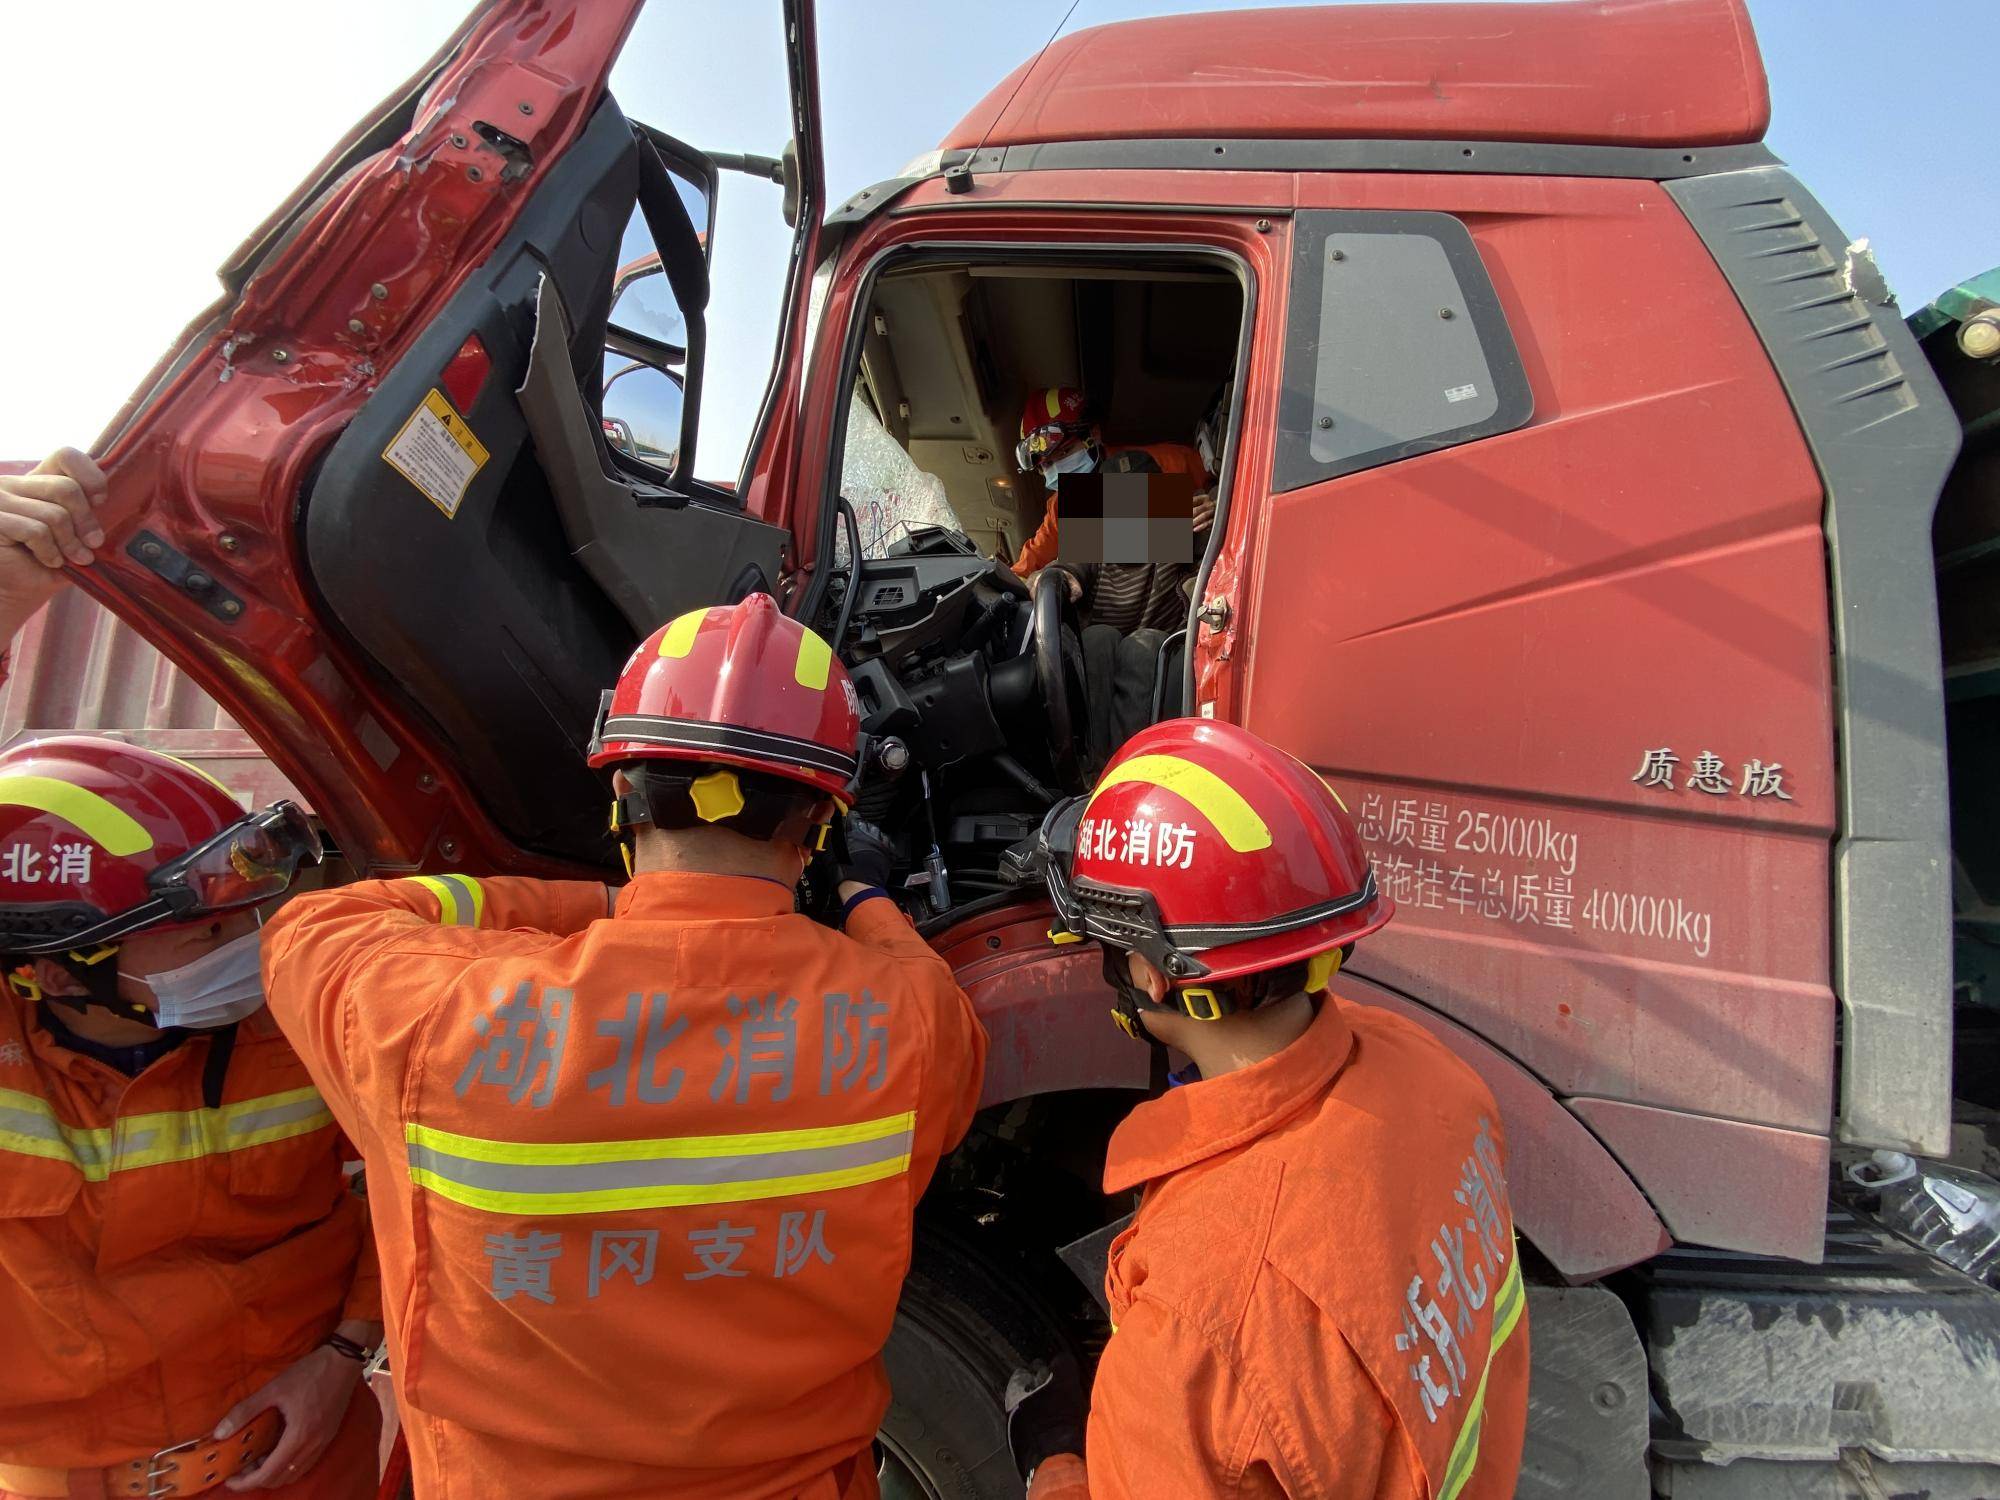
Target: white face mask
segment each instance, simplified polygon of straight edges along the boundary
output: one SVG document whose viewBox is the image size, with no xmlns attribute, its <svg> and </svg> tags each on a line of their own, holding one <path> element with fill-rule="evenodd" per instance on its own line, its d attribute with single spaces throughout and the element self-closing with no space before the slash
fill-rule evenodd
<svg viewBox="0 0 2000 1500">
<path fill-rule="evenodd" d="M 247 1018 L 264 1004 L 260 970 L 260 932 L 251 931 L 216 948 L 185 965 L 146 976 L 131 976 L 154 994 L 156 1022 L 160 1028 L 216 1029 Z"/>
<path fill-rule="evenodd" d="M 1096 456 L 1091 444 L 1086 443 L 1078 446 L 1075 451 L 1041 469 L 1045 479 L 1052 479 L 1063 474 L 1092 472 L 1096 464 Z"/>
</svg>

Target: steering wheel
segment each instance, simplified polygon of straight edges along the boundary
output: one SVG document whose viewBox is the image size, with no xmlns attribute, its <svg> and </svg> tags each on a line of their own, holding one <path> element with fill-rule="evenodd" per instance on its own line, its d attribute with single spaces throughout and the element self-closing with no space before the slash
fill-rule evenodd
<svg viewBox="0 0 2000 1500">
<path fill-rule="evenodd" d="M 1065 576 L 1058 568 L 1043 568 L 1033 581 L 1030 639 L 1038 693 L 1043 706 L 1046 741 L 1053 772 L 1061 785 L 1070 786 L 1082 781 L 1076 741 L 1080 681 L 1065 650 L 1065 619 L 1071 612 Z"/>
</svg>

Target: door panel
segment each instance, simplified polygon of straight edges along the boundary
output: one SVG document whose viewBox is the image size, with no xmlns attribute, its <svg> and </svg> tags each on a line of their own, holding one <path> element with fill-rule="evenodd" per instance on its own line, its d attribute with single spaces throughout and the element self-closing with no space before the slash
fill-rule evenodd
<svg viewBox="0 0 2000 1500">
<path fill-rule="evenodd" d="M 1272 495 L 1245 574 L 1242 721 L 1321 767 L 1347 795 L 1400 915 L 1359 957 L 1361 971 L 1459 1018 L 1567 1095 L 1601 1096 L 1809 1131 L 1829 1127 L 1835 1010 L 1828 977 L 1829 867 L 1835 792 L 1826 582 L 1817 476 L 1769 363 L 1710 256 L 1655 184 L 1624 181 L 1350 177 L 1304 185 L 1325 207 L 1451 212 L 1465 224 L 1493 283 L 1533 394 L 1529 426 Z M 1276 472 L 1305 434 L 1276 432 Z"/>
<path fill-rule="evenodd" d="M 228 295 L 189 334 L 122 419 L 104 459 L 111 486 L 106 555 L 80 581 L 148 636 L 260 742 L 364 869 L 461 862 L 500 870 L 603 863 L 602 788 L 581 762 L 597 696 L 654 616 L 725 597 L 733 583 L 777 578 L 786 534 L 745 514 L 732 495 L 668 488 L 668 475 L 612 452 L 597 427 L 607 318 L 623 228 L 641 203 L 683 309 L 698 314 L 706 294 L 703 250 L 680 198 L 654 223 L 671 185 L 604 88 L 639 0 L 493 0 L 469 20 L 453 44 L 273 216 L 227 271 Z M 520 396 L 544 290 L 568 326 L 552 364 L 573 380 L 533 429 Z M 816 143 L 809 6 L 785 3 L 796 129 Z M 691 316 L 684 368 L 691 405 L 699 385 L 700 318 Z M 818 212 L 817 148 L 802 155 L 799 194 Z"/>
<path fill-rule="evenodd" d="M 501 244 L 394 368 L 338 440 L 302 504 L 306 567 L 332 618 L 439 729 L 502 831 L 528 849 L 586 861 L 606 854 L 602 781 L 583 760 L 599 696 L 645 631 L 684 609 L 716 601 L 729 576 L 753 564 L 775 578 L 783 534 L 731 509 L 695 503 L 635 505 L 627 488 L 605 479 L 581 391 L 601 381 L 605 330 L 623 233 L 638 191 L 641 142 L 609 98 Z M 396 458 L 468 338 L 485 351 L 493 369 L 459 415 L 485 455 L 456 498 L 429 496 L 395 472 Z M 569 333 L 559 381 L 568 388 L 568 444 L 532 427 L 536 412 L 522 387 L 532 344 Z"/>
</svg>

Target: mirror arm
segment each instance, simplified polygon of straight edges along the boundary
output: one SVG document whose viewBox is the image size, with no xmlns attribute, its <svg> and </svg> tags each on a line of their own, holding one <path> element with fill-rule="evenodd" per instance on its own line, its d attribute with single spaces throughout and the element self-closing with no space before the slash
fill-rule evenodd
<svg viewBox="0 0 2000 1500">
<path fill-rule="evenodd" d="M 749 153 L 706 152 L 708 158 L 718 169 L 734 171 L 782 185 L 785 181 L 784 163 L 778 158 Z"/>
<path fill-rule="evenodd" d="M 706 308 L 709 294 L 709 278 L 701 238 L 666 168 L 650 140 L 640 132 L 638 205 L 661 261 L 662 269 L 685 318 L 691 325 Z"/>
</svg>

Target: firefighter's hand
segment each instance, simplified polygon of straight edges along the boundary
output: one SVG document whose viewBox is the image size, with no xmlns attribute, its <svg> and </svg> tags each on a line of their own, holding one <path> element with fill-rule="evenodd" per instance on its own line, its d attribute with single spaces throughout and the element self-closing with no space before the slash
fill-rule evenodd
<svg viewBox="0 0 2000 1500">
<path fill-rule="evenodd" d="M 71 447 L 50 454 L 30 475 L 0 476 L 0 621 L 15 629 L 64 585 L 63 567 L 90 565 L 105 537 L 94 509 L 107 497 L 106 477 L 90 457 Z"/>
<path fill-rule="evenodd" d="M 848 886 L 858 889 L 874 886 L 886 889 L 890 878 L 894 855 L 893 846 L 888 836 L 878 826 L 849 813 L 843 820 L 841 831 L 842 845 L 838 872 L 843 900 L 848 894 Z"/>
<path fill-rule="evenodd" d="M 1215 499 L 1212 492 L 1205 491 L 1197 493 L 1193 498 L 1192 511 L 1192 529 L 1195 534 L 1200 535 L 1209 531 L 1215 517 Z"/>
<path fill-rule="evenodd" d="M 217 1440 L 227 1438 L 266 1409 L 276 1408 L 284 1419 L 278 1443 L 263 1462 L 225 1482 L 234 1492 L 276 1488 L 296 1483 L 314 1467 L 333 1440 L 362 1376 L 362 1364 L 323 1345 L 289 1366 L 227 1413 L 212 1435 Z"/>
<path fill-rule="evenodd" d="M 1016 1370 L 1010 1378 L 1003 1400 L 1008 1417 L 1008 1446 L 1024 1482 L 1048 1459 L 1063 1453 L 1083 1455 L 1088 1404 L 1077 1363 L 1066 1351 L 1047 1362 Z"/>
</svg>

